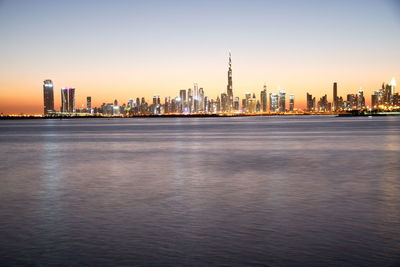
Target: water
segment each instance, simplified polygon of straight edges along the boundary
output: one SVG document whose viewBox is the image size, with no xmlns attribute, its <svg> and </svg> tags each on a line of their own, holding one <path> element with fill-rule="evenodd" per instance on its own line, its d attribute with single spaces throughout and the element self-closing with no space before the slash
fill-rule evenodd
<svg viewBox="0 0 400 267">
<path fill-rule="evenodd" d="M 155 266 L 265 265 L 276 266 L 300 265 L 305 266 L 339 265 L 344 266 L 400 266 L 400 117 L 346 118 L 305 116 L 298 117 L 184 118 L 37 120 L 0 121 L 0 265 L 9 266 L 21 265 L 108 266 L 140 265 Z"/>
</svg>

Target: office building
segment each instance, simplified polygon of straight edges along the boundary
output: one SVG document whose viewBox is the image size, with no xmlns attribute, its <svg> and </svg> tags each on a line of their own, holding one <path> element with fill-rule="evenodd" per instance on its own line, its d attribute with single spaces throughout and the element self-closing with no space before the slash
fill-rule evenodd
<svg viewBox="0 0 400 267">
<path fill-rule="evenodd" d="M 61 112 L 66 113 L 71 113 L 75 112 L 75 88 L 67 88 L 67 87 L 61 89 Z"/>
<path fill-rule="evenodd" d="M 270 96 L 270 100 L 269 98 L 270 106 L 270 112 L 277 112 L 279 108 L 278 107 L 278 94 L 271 93 L 269 94 Z"/>
<path fill-rule="evenodd" d="M 54 111 L 54 86 L 51 80 L 45 80 L 43 86 L 44 105 L 44 115 L 46 115 L 50 112 Z"/>
<path fill-rule="evenodd" d="M 292 93 L 289 97 L 289 111 L 293 112 L 294 110 L 294 103 L 295 97 Z"/>
<path fill-rule="evenodd" d="M 286 110 L 286 92 L 282 90 L 280 91 L 279 92 L 279 112 L 285 112 Z"/>
<path fill-rule="evenodd" d="M 87 96 L 87 112 L 90 112 L 92 107 L 91 102 L 91 96 Z"/>
<path fill-rule="evenodd" d="M 337 88 L 337 84 L 335 81 L 333 84 L 333 106 L 332 111 L 337 112 L 339 108 L 338 107 L 338 101 Z"/>
<path fill-rule="evenodd" d="M 315 111 L 315 107 L 316 101 L 315 97 L 313 98 L 311 94 L 307 93 L 307 98 L 306 96 L 307 102 L 307 110 L 308 112 L 312 112 Z"/>
<path fill-rule="evenodd" d="M 261 105 L 261 109 L 263 113 L 267 112 L 267 92 L 266 85 L 264 85 L 264 87 L 260 94 Z"/>
</svg>

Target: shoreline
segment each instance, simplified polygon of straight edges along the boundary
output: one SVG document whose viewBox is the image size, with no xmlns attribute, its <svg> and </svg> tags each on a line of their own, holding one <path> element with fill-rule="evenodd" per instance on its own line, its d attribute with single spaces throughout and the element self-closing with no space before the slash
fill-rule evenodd
<svg viewBox="0 0 400 267">
<path fill-rule="evenodd" d="M 4 115 L 0 116 L 0 120 L 10 120 L 33 119 L 77 119 L 116 119 L 153 118 L 218 118 L 241 117 L 260 117 L 271 116 L 324 116 L 347 117 L 358 117 L 381 116 L 399 116 L 400 112 L 374 112 L 370 113 L 350 112 L 332 113 L 328 112 L 324 113 L 323 112 L 319 113 L 317 112 L 315 113 L 270 113 L 248 114 L 244 113 L 240 114 L 179 114 L 145 115 L 123 116 L 114 116 L 92 115 L 74 115 L 52 116 L 24 115 Z"/>
</svg>

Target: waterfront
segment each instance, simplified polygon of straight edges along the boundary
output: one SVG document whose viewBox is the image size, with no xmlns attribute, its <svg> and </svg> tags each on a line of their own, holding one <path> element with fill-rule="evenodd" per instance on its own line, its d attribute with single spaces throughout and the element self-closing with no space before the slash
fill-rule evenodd
<svg viewBox="0 0 400 267">
<path fill-rule="evenodd" d="M 296 265 L 387 266 L 400 264 L 400 117 L 369 117 L 338 118 L 331 116 L 192 118 L 84 119 L 0 121 L 0 233 L 0 257 L 3 265 L 168 265 Z"/>
</svg>

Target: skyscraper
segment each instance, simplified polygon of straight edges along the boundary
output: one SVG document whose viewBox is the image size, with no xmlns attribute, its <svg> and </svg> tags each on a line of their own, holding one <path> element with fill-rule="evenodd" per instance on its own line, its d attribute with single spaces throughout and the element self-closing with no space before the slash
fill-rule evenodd
<svg viewBox="0 0 400 267">
<path fill-rule="evenodd" d="M 286 110 L 286 92 L 282 90 L 280 91 L 279 92 L 279 112 L 285 112 Z"/>
<path fill-rule="evenodd" d="M 202 88 L 199 89 L 198 98 L 198 111 L 203 112 L 204 110 L 204 89 Z"/>
<path fill-rule="evenodd" d="M 194 83 L 193 94 L 192 108 L 192 112 L 197 113 L 198 111 L 198 84 L 196 83 Z"/>
<path fill-rule="evenodd" d="M 292 93 L 289 97 L 289 111 L 292 111 L 290 112 L 294 111 L 294 103 L 295 97 Z"/>
<path fill-rule="evenodd" d="M 362 89 L 360 88 L 357 95 L 357 109 L 361 109 L 365 108 L 365 99 L 364 94 Z"/>
<path fill-rule="evenodd" d="M 70 113 L 76 112 L 75 111 L 75 88 L 62 88 L 61 91 L 61 112 Z"/>
<path fill-rule="evenodd" d="M 228 111 L 231 111 L 233 106 L 233 93 L 232 76 L 232 67 L 231 54 L 229 51 L 229 62 L 228 77 L 227 94 L 227 98 Z"/>
<path fill-rule="evenodd" d="M 278 109 L 278 95 L 273 93 L 268 94 L 270 95 L 270 112 L 276 112 Z"/>
<path fill-rule="evenodd" d="M 91 108 L 91 96 L 87 96 L 87 111 L 90 112 Z"/>
<path fill-rule="evenodd" d="M 267 112 L 267 96 L 266 85 L 264 85 L 263 89 L 260 94 L 261 106 L 262 113 L 263 112 Z"/>
<path fill-rule="evenodd" d="M 185 109 L 187 101 L 186 92 L 186 91 L 187 90 L 183 89 L 181 90 L 180 91 L 180 101 L 179 106 L 180 104 L 179 111 L 179 112 L 183 112 Z"/>
<path fill-rule="evenodd" d="M 47 115 L 49 111 L 54 111 L 54 88 L 53 84 L 51 80 L 45 80 L 43 86 L 44 104 L 44 115 Z"/>
<path fill-rule="evenodd" d="M 335 81 L 333 84 L 333 107 L 332 111 L 336 112 L 336 110 L 337 112 L 339 108 L 338 107 L 338 103 L 337 88 L 337 84 Z"/>
<path fill-rule="evenodd" d="M 316 103 L 315 97 L 313 98 L 311 94 L 307 93 L 307 111 L 311 112 L 314 111 L 315 111 L 315 101 Z"/>
</svg>

